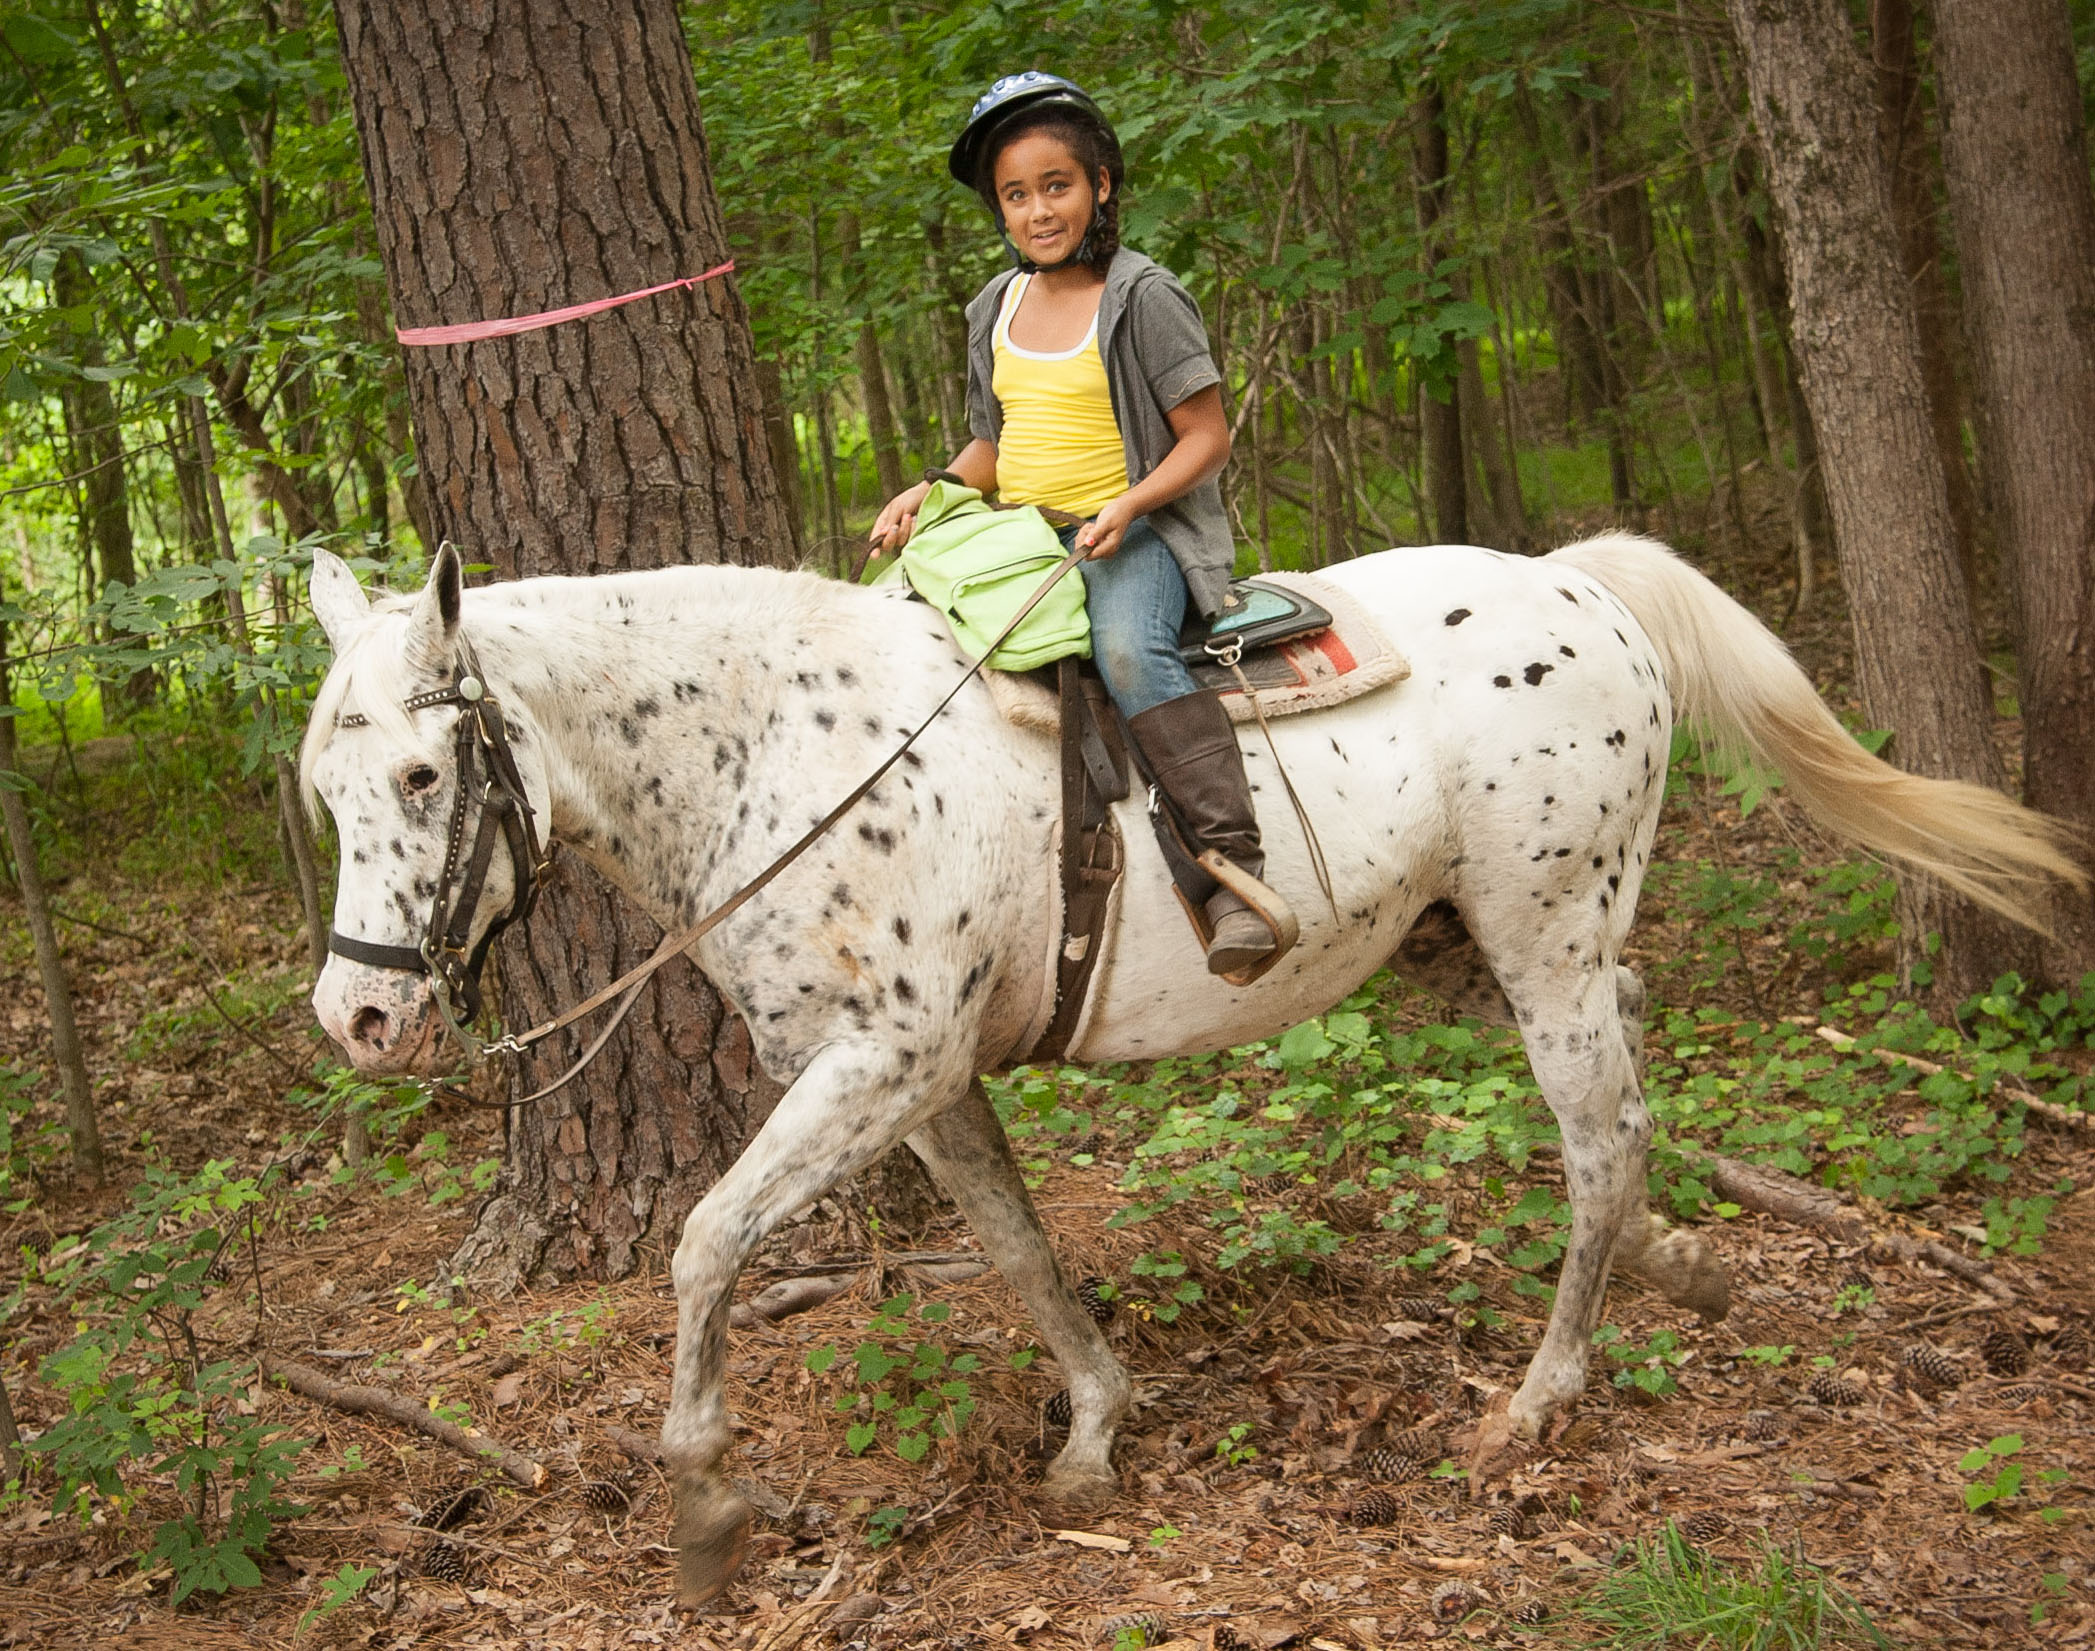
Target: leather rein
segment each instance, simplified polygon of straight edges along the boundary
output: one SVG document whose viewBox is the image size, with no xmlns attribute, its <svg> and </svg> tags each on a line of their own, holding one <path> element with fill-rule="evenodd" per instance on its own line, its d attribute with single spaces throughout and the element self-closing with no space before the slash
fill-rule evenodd
<svg viewBox="0 0 2095 1651">
<path fill-rule="evenodd" d="M 505 929 L 528 918 L 551 868 L 508 739 L 506 722 L 464 638 L 450 685 L 408 697 L 401 704 L 410 712 L 451 703 L 461 707 L 454 734 L 459 771 L 444 863 L 423 938 L 417 947 L 382 945 L 329 931 L 328 950 L 354 962 L 429 975 L 437 1014 L 470 1059 L 481 1060 L 519 1053 L 619 998 L 617 1010 L 576 1062 L 550 1083 L 519 1100 L 480 1104 L 510 1110 L 547 1097 L 567 1085 L 591 1063 L 630 1011 L 645 981 L 751 900 L 820 839 L 894 767 L 1042 600 L 1090 551 L 1081 544 L 1063 557 L 985 651 L 914 730 L 866 778 L 783 853 L 709 913 L 665 938 L 644 962 L 560 1014 L 524 1032 L 482 1042 L 467 1028 L 482 1006 L 478 975 L 493 941 Z M 505 838 L 517 887 L 509 905 L 476 944 L 468 940 L 497 837 Z M 468 804 L 476 766 L 485 770 L 476 787 L 482 806 L 472 849 L 460 876 Z M 369 718 L 353 713 L 336 718 L 337 728 L 365 726 Z"/>
</svg>

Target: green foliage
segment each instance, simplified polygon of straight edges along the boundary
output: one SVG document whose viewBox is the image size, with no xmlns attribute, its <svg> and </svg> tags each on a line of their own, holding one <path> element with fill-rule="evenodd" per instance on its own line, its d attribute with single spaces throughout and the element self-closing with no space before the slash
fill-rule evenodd
<svg viewBox="0 0 2095 1651">
<path fill-rule="evenodd" d="M 1658 1539 L 1634 1544 L 1628 1565 L 1600 1583 L 1577 1607 L 1579 1615 L 1605 1636 L 1603 1644 L 1631 1651 L 1675 1646 L 1703 1651 L 1807 1651 L 1817 1647 L 1866 1646 L 1889 1649 L 1891 1643 L 1870 1621 L 1860 1606 L 1816 1569 L 1763 1540 L 1758 1555 L 1749 1567 L 1736 1567 L 1711 1559 L 1686 1542 L 1670 1519 Z"/>
<path fill-rule="evenodd" d="M 2014 1458 L 2020 1454 L 2024 1441 L 2018 1433 L 1994 1437 L 1986 1443 L 1967 1452 L 1957 1463 L 1961 1473 L 1980 1476 L 1962 1488 L 1963 1502 L 1968 1513 L 2016 1496 L 2022 1488 L 2024 1469 Z"/>
<path fill-rule="evenodd" d="M 1233 1467 L 1242 1467 L 1259 1456 L 1259 1450 L 1248 1442 L 1254 1430 L 1253 1424 L 1246 1422 L 1231 1424 L 1214 1446 L 1214 1456 Z"/>
<path fill-rule="evenodd" d="M 1601 1326 L 1593 1335 L 1593 1344 L 1603 1349 L 1608 1362 L 1619 1367 L 1611 1380 L 1616 1387 L 1637 1389 L 1653 1397 L 1670 1396 L 1679 1390 L 1673 1371 L 1686 1364 L 1688 1356 L 1674 1331 L 1665 1328 L 1654 1333 L 1649 1342 L 1639 1345 L 1629 1341 L 1619 1327 L 1611 1324 Z"/>
<path fill-rule="evenodd" d="M 970 1352 L 954 1353 L 938 1335 L 950 1317 L 950 1307 L 904 1294 L 886 1300 L 867 1326 L 865 1336 L 848 1356 L 830 1343 L 808 1353 L 805 1366 L 818 1377 L 836 1370 L 847 1388 L 834 1399 L 836 1414 L 855 1416 L 845 1434 L 852 1455 L 861 1455 L 884 1436 L 899 1459 L 912 1464 L 923 1462 L 937 1440 L 956 1438 L 977 1408 L 970 1379 L 981 1367 L 981 1356 Z M 912 1342 L 909 1320 L 913 1312 L 918 1325 L 932 1328 Z"/>
<path fill-rule="evenodd" d="M 44 1359 L 39 1375 L 66 1402 L 66 1414 L 28 1447 L 50 1494 L 53 1515 L 89 1519 L 99 1503 L 122 1515 L 156 1484 L 169 1485 L 184 1507 L 156 1524 L 138 1560 L 144 1568 L 169 1567 L 175 1604 L 195 1591 L 254 1586 L 262 1580 L 254 1559 L 278 1522 L 303 1510 L 280 1494 L 308 1443 L 261 1422 L 247 1396 L 261 1378 L 252 1356 L 219 1357 L 204 1344 L 193 1321 L 208 1269 L 264 1203 L 273 1174 L 241 1176 L 227 1163 L 212 1161 L 191 1177 L 152 1167 L 133 1190 L 130 1208 L 45 1254 L 26 1254 L 25 1281 L 53 1289 L 80 1327 L 72 1339 Z"/>
<path fill-rule="evenodd" d="M 0 1063 L 0 1209 L 15 1214 L 28 1207 L 36 1196 L 42 1169 L 65 1151 L 65 1131 L 55 1119 L 38 1120 L 36 1113 L 36 1077 L 9 1064 Z"/>
</svg>

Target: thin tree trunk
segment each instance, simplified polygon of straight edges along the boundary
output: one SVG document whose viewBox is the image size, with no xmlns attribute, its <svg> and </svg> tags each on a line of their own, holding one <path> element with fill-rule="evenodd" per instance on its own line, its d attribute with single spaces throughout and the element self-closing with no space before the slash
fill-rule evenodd
<svg viewBox="0 0 2095 1651">
<path fill-rule="evenodd" d="M 85 1186 L 99 1186 L 104 1178 L 104 1161 L 90 1085 L 72 1007 L 72 1001 L 40 871 L 33 829 L 20 787 L 28 782 L 18 773 L 17 739 L 12 701 L 12 680 L 7 658 L 7 625 L 0 621 L 0 801 L 0 806 L 44 991 L 55 1064 L 61 1080 L 71 1155 L 76 1175 Z"/>
<path fill-rule="evenodd" d="M 1458 358 L 1442 384 L 1426 387 L 1421 399 L 1421 430 L 1426 498 L 1433 518 L 1431 532 L 1439 544 L 1463 544 L 1471 540 L 1460 385 L 1461 365 Z M 1448 251 L 1440 225 L 1446 213 L 1449 165 L 1445 98 L 1436 81 L 1423 92 L 1415 109 L 1414 166 L 1417 214 L 1427 276 L 1431 280 Z"/>
<path fill-rule="evenodd" d="M 1968 603 L 1920 363 L 1916 329 L 1877 143 L 1868 71 L 1856 50 L 1843 0 L 1729 0 L 1783 227 L 1800 367 L 1820 440 L 1842 574 L 1854 616 L 1858 678 L 1867 717 L 1896 735 L 1889 756 L 1911 772 L 2001 786 L 2004 772 L 1991 740 L 1992 703 Z M 1909 876 L 1900 881 L 1901 956 L 1910 974 L 1923 960 L 1931 931 L 1944 938 L 1934 984 L 1954 998 L 2027 960 L 2028 950 L 2002 921 Z"/>
<path fill-rule="evenodd" d="M 1925 129 L 1920 68 L 1915 51 L 1913 0 L 1870 0 L 1878 128 L 1903 263 L 1915 306 L 1922 368 L 1934 436 L 1942 464 L 1968 596 L 1976 613 L 1979 587 L 1979 506 L 1964 444 L 1964 400 L 1953 355 L 1957 321 L 1942 272 L 1932 180 L 1933 166 Z"/>
<path fill-rule="evenodd" d="M 2004 556 L 2014 566 L 2026 801 L 2095 835 L 2095 451 L 2095 205 L 2069 13 L 2058 0 L 1938 0 L 1935 24 L 1946 171 L 1974 361 L 1979 419 Z M 2047 955 L 2049 977 L 2064 984 L 2095 968 L 2095 909 L 2086 897 L 2063 896 L 2057 909 L 2059 942 Z"/>
<path fill-rule="evenodd" d="M 613 11 L 568 0 L 440 0 L 416 6 L 337 0 L 343 57 L 395 315 L 411 326 L 529 312 L 654 284 L 719 263 L 726 241 L 711 183 L 688 49 L 671 0 L 641 0 Z M 771 465 L 749 321 L 731 277 L 578 322 L 469 346 L 409 351 L 405 371 L 437 530 L 493 559 L 504 578 L 717 562 L 775 565 L 789 556 L 792 537 Z M 693 965 L 680 959 L 659 972 L 599 1058 L 553 1100 L 512 1113 L 505 1182 L 454 1263 L 507 1283 L 536 1270 L 612 1277 L 632 1269 L 644 1248 L 665 1252 L 699 1191 L 733 1159 L 763 1105 L 746 1035 Z M 648 925 L 572 857 L 561 857 L 534 921 L 502 943 L 500 1004 L 506 1025 L 548 1018 L 642 958 L 655 942 Z M 536 1087 L 575 1056 L 574 1040 L 553 1040 L 519 1064 L 517 1092 Z"/>
</svg>

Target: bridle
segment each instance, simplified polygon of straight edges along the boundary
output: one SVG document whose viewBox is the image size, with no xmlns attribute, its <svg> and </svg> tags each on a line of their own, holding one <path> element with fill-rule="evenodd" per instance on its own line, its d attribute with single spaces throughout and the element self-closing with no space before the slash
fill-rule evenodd
<svg viewBox="0 0 2095 1651">
<path fill-rule="evenodd" d="M 498 701 L 489 694 L 469 645 L 462 640 L 449 685 L 407 697 L 401 704 L 409 712 L 455 703 L 461 710 L 454 728 L 457 775 L 445 855 L 422 939 L 413 947 L 380 944 L 329 930 L 328 950 L 353 962 L 429 975 L 438 1014 L 468 1053 L 478 1057 L 485 1047 L 467 1030 L 481 1010 L 480 970 L 494 941 L 507 928 L 528 918 L 550 869 Z M 515 886 L 509 906 L 474 944 L 470 935 L 498 838 L 506 841 Z M 481 809 L 469 854 L 465 850 L 467 813 L 476 793 Z M 337 728 L 367 726 L 369 718 L 355 713 L 337 716 Z"/>
</svg>

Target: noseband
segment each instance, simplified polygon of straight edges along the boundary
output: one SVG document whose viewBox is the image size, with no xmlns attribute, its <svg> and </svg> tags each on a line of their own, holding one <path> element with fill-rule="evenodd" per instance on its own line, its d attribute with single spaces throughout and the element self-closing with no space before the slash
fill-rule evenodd
<svg viewBox="0 0 2095 1651">
<path fill-rule="evenodd" d="M 478 1017 L 482 1002 L 479 974 L 489 948 L 503 930 L 529 917 L 549 868 L 498 703 L 487 691 L 469 647 L 463 646 L 450 685 L 408 697 L 401 703 L 410 712 L 452 703 L 461 708 L 454 732 L 458 786 L 449 824 L 446 853 L 423 937 L 417 947 L 384 945 L 329 931 L 328 950 L 355 963 L 428 974 L 437 1009 L 450 1030 L 470 1052 L 480 1047 L 465 1027 Z M 515 885 L 511 903 L 474 945 L 469 936 L 498 838 L 506 839 Z M 476 791 L 481 808 L 469 855 L 464 852 L 468 799 Z M 366 726 L 369 718 L 353 713 L 338 717 L 337 728 Z"/>
</svg>

